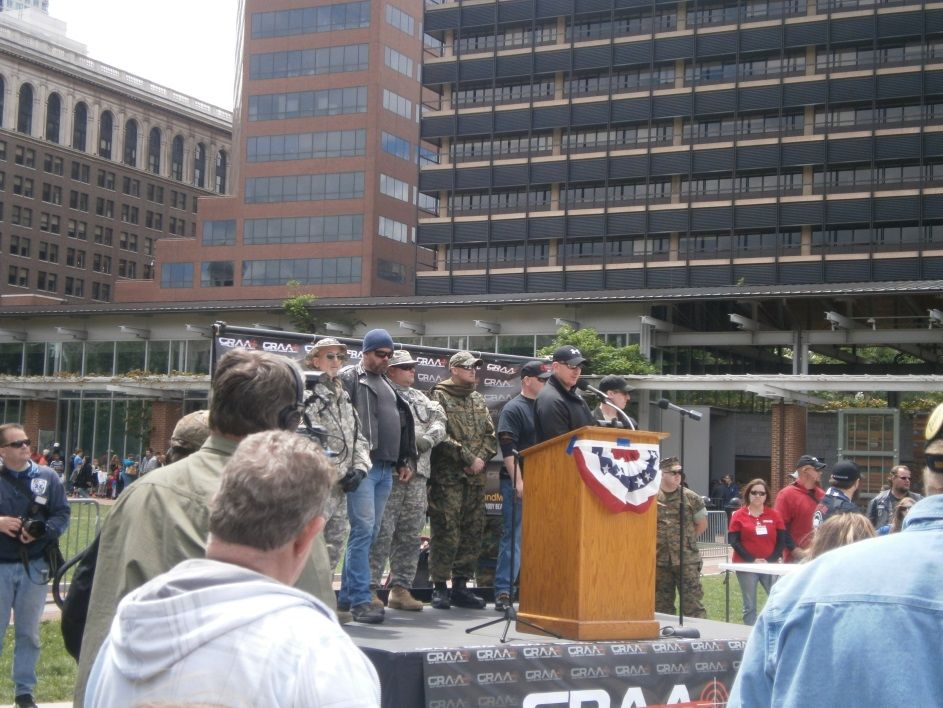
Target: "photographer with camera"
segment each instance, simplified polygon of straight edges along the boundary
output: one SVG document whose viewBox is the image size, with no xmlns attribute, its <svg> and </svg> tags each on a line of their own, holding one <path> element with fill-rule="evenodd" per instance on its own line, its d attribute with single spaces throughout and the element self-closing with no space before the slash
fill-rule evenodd
<svg viewBox="0 0 943 708">
<path fill-rule="evenodd" d="M 46 554 L 69 525 L 70 511 L 63 486 L 56 472 L 30 460 L 30 439 L 18 423 L 0 424 L 0 455 L 3 461 L 0 485 L 0 619 L 6 627 L 13 609 L 15 636 L 12 675 L 15 691 L 15 705 L 21 708 L 35 706 L 32 695 L 36 682 L 36 665 L 40 654 L 39 629 L 47 592 L 46 583 L 50 575 Z"/>
<path fill-rule="evenodd" d="M 329 558 L 332 573 L 336 568 L 349 531 L 346 494 L 355 490 L 372 465 L 370 458 L 369 444 L 362 434 L 360 420 L 353 406 L 349 394 L 336 376 L 347 360 L 347 347 L 335 338 L 324 338 L 314 344 L 305 361 L 310 370 L 305 372 L 306 387 L 310 393 L 306 398 L 306 413 L 311 424 L 323 427 L 326 433 L 325 444 L 337 455 L 331 458 L 336 474 L 323 514 L 327 524 L 322 534 L 328 547 Z M 340 610 L 338 614 L 342 620 L 350 619 L 349 613 Z"/>
</svg>

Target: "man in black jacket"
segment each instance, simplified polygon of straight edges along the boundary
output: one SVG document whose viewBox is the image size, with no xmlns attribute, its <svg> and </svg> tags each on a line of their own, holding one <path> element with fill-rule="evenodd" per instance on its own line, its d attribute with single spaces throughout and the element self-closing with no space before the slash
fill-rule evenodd
<svg viewBox="0 0 943 708">
<path fill-rule="evenodd" d="M 589 407 L 576 390 L 579 379 L 583 369 L 589 363 L 577 348 L 571 345 L 565 345 L 554 351 L 551 364 L 552 374 L 548 382 L 538 394 L 535 405 L 535 427 L 538 443 L 587 425 L 595 425 L 596 422 Z"/>
</svg>

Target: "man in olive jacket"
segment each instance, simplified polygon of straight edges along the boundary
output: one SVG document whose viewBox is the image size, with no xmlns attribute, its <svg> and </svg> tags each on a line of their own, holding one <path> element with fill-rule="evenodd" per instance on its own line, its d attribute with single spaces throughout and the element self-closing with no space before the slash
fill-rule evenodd
<svg viewBox="0 0 943 708">
<path fill-rule="evenodd" d="M 221 358 L 213 377 L 209 419 L 211 434 L 199 451 L 178 462 L 156 470 L 125 490 L 103 525 L 94 580 L 82 644 L 75 691 L 76 706 L 83 703 L 86 683 L 99 649 L 109 631 L 118 603 L 126 594 L 186 559 L 203 558 L 208 534 L 209 505 L 220 484 L 221 471 L 241 440 L 252 433 L 278 428 L 295 430 L 300 419 L 304 389 L 297 365 L 284 356 L 249 350 L 234 350 Z M 297 587 L 308 592 L 332 608 L 336 607 L 326 546 L 319 535 Z"/>
<path fill-rule="evenodd" d="M 430 567 L 433 583 L 432 606 L 437 609 L 449 609 L 451 604 L 481 610 L 486 602 L 466 588 L 467 579 L 474 573 L 480 553 L 485 522 L 485 503 L 484 494 L 487 462 L 494 456 L 497 448 L 494 425 L 483 396 L 475 390 L 478 370 L 483 362 L 467 351 L 460 351 L 451 357 L 449 364 L 451 377 L 435 385 L 428 397 L 442 406 L 447 417 L 447 437 L 433 449 L 431 462 L 432 470 L 428 497 L 431 532 Z M 451 594 L 445 584 L 451 575 L 452 581 Z"/>
</svg>

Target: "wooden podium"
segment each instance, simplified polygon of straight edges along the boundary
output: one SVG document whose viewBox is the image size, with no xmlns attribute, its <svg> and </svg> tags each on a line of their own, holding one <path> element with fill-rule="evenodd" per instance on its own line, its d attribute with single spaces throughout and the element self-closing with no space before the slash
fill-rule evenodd
<svg viewBox="0 0 943 708">
<path fill-rule="evenodd" d="M 612 513 L 584 483 L 567 447 L 574 435 L 579 439 L 614 441 L 627 438 L 637 443 L 657 444 L 667 433 L 586 426 L 544 442 L 523 451 L 526 478 L 522 526 L 519 618 L 536 624 L 565 638 L 579 640 L 628 640 L 658 638 L 659 626 L 654 617 L 656 534 L 657 512 L 654 501 L 642 515 L 631 511 Z M 532 628 L 518 622 L 516 631 L 536 633 Z"/>
</svg>

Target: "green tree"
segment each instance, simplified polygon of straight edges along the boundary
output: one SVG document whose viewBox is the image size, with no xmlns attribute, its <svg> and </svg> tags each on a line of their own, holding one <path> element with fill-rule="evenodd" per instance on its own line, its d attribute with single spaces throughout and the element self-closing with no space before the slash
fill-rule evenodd
<svg viewBox="0 0 943 708">
<path fill-rule="evenodd" d="M 637 345 L 630 345 L 623 347 L 617 347 L 607 344 L 594 329 L 589 328 L 575 329 L 569 326 L 564 326 L 559 329 L 553 342 L 539 351 L 538 355 L 550 355 L 559 346 L 570 345 L 577 347 L 590 362 L 591 373 L 599 375 L 612 374 L 656 374 L 656 367 L 642 356 Z"/>
<path fill-rule="evenodd" d="M 292 296 L 283 301 L 283 310 L 296 331 L 306 333 L 314 333 L 319 329 L 323 329 L 323 321 L 315 315 L 310 306 L 318 299 L 314 294 L 303 292 L 301 284 L 294 280 L 287 283 Z"/>
</svg>

